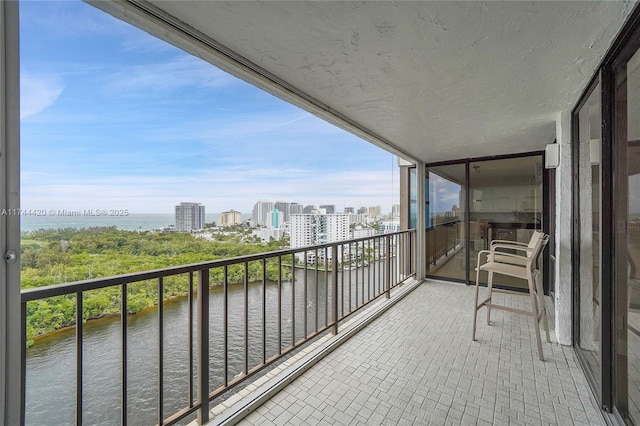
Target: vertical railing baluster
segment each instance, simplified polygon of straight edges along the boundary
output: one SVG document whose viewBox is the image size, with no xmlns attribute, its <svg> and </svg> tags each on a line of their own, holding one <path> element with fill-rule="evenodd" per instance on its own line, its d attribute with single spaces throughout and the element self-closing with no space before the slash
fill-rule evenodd
<svg viewBox="0 0 640 426">
<path fill-rule="evenodd" d="M 128 350 L 127 342 L 128 338 L 127 328 L 128 322 L 128 310 L 127 306 L 128 302 L 127 293 L 127 283 L 121 285 L 121 426 L 127 426 L 128 392 L 128 358 L 127 354 Z"/>
<path fill-rule="evenodd" d="M 332 312 L 333 332 L 334 336 L 338 334 L 338 260 L 337 249 L 338 245 L 334 245 L 331 247 L 332 257 L 332 298 Z"/>
<path fill-rule="evenodd" d="M 324 247 L 323 252 L 324 250 L 324 264 L 325 274 L 324 272 L 325 280 L 325 287 L 324 285 L 325 292 L 325 296 L 324 305 L 325 309 L 324 326 L 329 326 L 329 298 L 328 300 L 329 292 L 329 275 L 328 247 Z"/>
<path fill-rule="evenodd" d="M 384 245 L 383 244 L 383 238 L 379 238 L 377 241 L 378 246 L 377 249 L 378 257 L 377 265 L 378 273 L 378 294 L 382 294 L 384 289 L 383 280 L 383 271 L 382 264 L 383 266 L 382 258 L 384 257 L 383 250 Z"/>
<path fill-rule="evenodd" d="M 358 280 L 359 274 L 359 245 L 356 241 L 355 246 L 355 252 L 356 250 L 355 257 L 355 286 L 354 284 L 355 290 L 355 304 L 354 309 L 357 309 L 359 305 L 359 278 Z"/>
<path fill-rule="evenodd" d="M 397 242 L 396 235 L 389 236 L 390 240 L 391 247 L 390 254 L 390 282 L 389 286 L 390 288 L 394 287 L 397 281 L 396 282 L 395 275 L 395 265 L 392 258 L 393 258 L 393 253 L 395 253 L 397 248 Z"/>
<path fill-rule="evenodd" d="M 319 288 L 318 290 L 319 283 L 318 260 L 318 250 L 316 247 L 315 252 L 315 330 L 313 331 L 317 332 L 318 330 L 319 303 Z"/>
<path fill-rule="evenodd" d="M 228 377 L 228 265 L 224 265 L 223 272 L 223 370 L 223 374 L 224 386 L 227 387 L 229 382 Z"/>
<path fill-rule="evenodd" d="M 350 313 L 352 310 L 352 272 L 351 274 L 352 266 L 352 243 L 349 243 L 348 249 L 349 263 L 348 287 L 349 298 L 349 303 L 348 312 Z"/>
<path fill-rule="evenodd" d="M 371 264 L 371 239 L 368 239 L 367 242 L 367 272 L 368 284 L 367 286 L 369 295 L 368 298 L 369 301 L 372 300 L 372 296 L 374 292 L 374 290 L 372 287 L 373 282 L 372 281 L 372 270 L 373 266 Z"/>
<path fill-rule="evenodd" d="M 389 284 L 389 288 L 393 288 L 394 284 L 394 272 L 393 257 L 395 241 L 395 235 L 390 235 L 387 237 L 390 248 L 389 251 Z M 385 290 L 386 292 L 386 287 Z"/>
<path fill-rule="evenodd" d="M 296 347 L 295 323 L 296 318 L 295 317 L 295 255 L 292 253 L 291 258 L 292 263 L 291 270 L 292 275 L 291 280 L 291 323 L 292 343 L 292 347 Z"/>
<path fill-rule="evenodd" d="M 341 285 L 341 295 L 340 299 L 341 305 L 341 317 L 344 317 L 344 312 L 345 294 L 344 287 L 345 265 L 345 245 L 341 243 L 341 256 L 340 263 L 342 266 L 340 273 Z"/>
<path fill-rule="evenodd" d="M 402 279 L 406 278 L 406 274 L 404 274 L 404 267 L 401 267 L 401 262 L 405 262 L 406 256 L 406 233 L 401 233 L 403 234 L 399 234 L 399 252 L 397 255 L 398 274 L 398 281 L 402 280 Z"/>
<path fill-rule="evenodd" d="M 76 408 L 76 425 L 81 426 L 82 424 L 83 390 L 83 293 L 79 290 L 76 294 L 76 353 Z"/>
<path fill-rule="evenodd" d="M 376 286 L 376 297 L 382 293 L 381 278 L 380 260 L 381 256 L 380 249 L 381 244 L 380 243 L 380 238 L 377 238 L 374 243 L 374 253 L 376 277 L 374 281 Z"/>
<path fill-rule="evenodd" d="M 415 231 L 411 233 L 412 239 L 411 245 L 412 249 L 412 254 L 411 258 L 412 262 L 411 269 L 413 274 L 417 275 L 417 261 L 418 261 L 417 257 L 418 251 L 416 246 L 418 241 L 417 235 L 417 231 Z M 416 278 L 421 279 L 424 278 L 421 276 Z"/>
<path fill-rule="evenodd" d="M 197 416 L 198 424 L 202 425 L 209 421 L 209 269 L 204 269 L 199 271 L 198 275 L 197 292 L 198 303 L 197 310 L 197 370 L 198 384 L 197 391 L 199 407 Z"/>
<path fill-rule="evenodd" d="M 365 284 L 366 286 L 365 279 L 365 272 L 364 265 L 366 257 L 365 248 L 365 242 L 364 240 L 360 243 L 362 243 L 362 251 L 361 249 L 362 255 L 362 263 L 361 261 L 362 267 L 361 271 L 362 273 L 362 305 L 366 304 L 365 293 Z"/>
<path fill-rule="evenodd" d="M 249 367 L 249 342 L 248 344 L 249 336 L 249 300 L 248 293 L 249 277 L 248 262 L 245 261 L 244 264 L 244 356 L 245 354 L 244 363 L 244 374 L 247 375 Z"/>
<path fill-rule="evenodd" d="M 386 298 L 389 299 L 390 297 L 390 275 L 391 257 L 391 253 L 390 236 L 385 237 L 385 249 L 386 247 L 385 260 L 386 269 L 385 284 Z"/>
<path fill-rule="evenodd" d="M 308 293 L 308 279 L 307 256 L 307 251 L 305 250 L 303 254 L 304 258 L 304 316 L 304 332 L 305 330 L 304 338 L 306 339 L 308 335 L 308 310 L 309 306 Z"/>
<path fill-rule="evenodd" d="M 400 263 L 402 261 L 404 253 L 403 248 L 404 235 L 405 234 L 401 233 L 396 235 L 397 241 L 396 246 L 397 244 L 397 249 L 395 254 L 395 258 L 396 266 L 395 264 L 396 272 L 396 283 L 402 282 L 402 273 Z"/>
<path fill-rule="evenodd" d="M 193 276 L 193 272 L 189 272 L 188 279 L 188 356 L 189 360 L 188 365 L 188 394 L 189 408 L 193 407 L 194 400 L 193 389 L 194 385 L 193 378 L 194 374 L 193 351 Z"/>
<path fill-rule="evenodd" d="M 163 304 L 164 288 L 163 277 L 159 277 L 158 282 L 158 355 L 158 424 L 162 425 L 164 420 L 163 403 L 164 396 L 163 381 L 164 358 L 163 349 L 164 332 L 163 327 Z"/>
<path fill-rule="evenodd" d="M 282 352 L 282 256 L 278 255 L 278 304 L 277 308 L 278 332 L 278 354 L 280 355 Z"/>
<path fill-rule="evenodd" d="M 382 244 L 383 238 L 379 238 L 375 241 L 377 241 L 376 254 L 376 266 L 378 270 L 378 294 L 382 294 L 382 289 L 383 291 L 384 287 L 382 284 Z"/>
<path fill-rule="evenodd" d="M 262 262 L 262 346 L 263 350 L 262 357 L 262 365 L 266 364 L 267 355 L 266 336 L 266 329 L 267 325 L 266 316 L 266 302 L 267 282 L 266 259 L 267 258 L 263 258 L 261 264 Z"/>
<path fill-rule="evenodd" d="M 403 248 L 404 234 L 398 234 L 395 236 L 396 240 L 396 249 L 395 254 L 391 254 L 394 258 L 394 262 L 395 276 L 394 280 L 396 285 L 400 284 L 404 279 L 402 274 L 400 261 L 402 261 L 404 253 L 403 252 Z"/>
</svg>

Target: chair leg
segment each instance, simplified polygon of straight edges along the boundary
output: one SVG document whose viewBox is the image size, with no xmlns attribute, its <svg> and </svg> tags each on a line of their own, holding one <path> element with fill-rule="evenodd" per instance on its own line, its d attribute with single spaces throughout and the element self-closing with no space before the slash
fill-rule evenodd
<svg viewBox="0 0 640 426">
<path fill-rule="evenodd" d="M 488 301 L 490 305 L 492 302 L 492 292 L 493 274 L 495 274 L 491 271 L 488 271 L 488 286 L 487 284 L 488 292 Z M 491 308 L 489 304 L 487 307 L 487 325 L 491 325 L 490 320 L 491 312 Z"/>
<path fill-rule="evenodd" d="M 546 334 L 546 339 L 547 343 L 551 343 L 548 323 L 547 312 L 546 306 L 544 298 L 544 292 L 541 280 L 539 271 L 534 278 L 536 287 L 536 291 L 541 309 L 540 312 L 542 315 L 543 326 Z"/>
<path fill-rule="evenodd" d="M 535 287 L 533 275 L 529 275 L 528 280 L 529 293 L 532 306 L 533 320 L 538 350 L 539 358 L 542 361 L 544 361 L 542 345 L 541 340 L 540 329 L 538 320 L 539 316 L 538 303 L 537 298 L 535 292 Z"/>
<path fill-rule="evenodd" d="M 476 342 L 476 334 L 477 314 L 479 309 L 478 305 L 479 291 L 479 268 L 477 269 L 476 280 L 475 296 L 474 309 L 473 327 L 472 332 L 472 340 Z"/>
</svg>

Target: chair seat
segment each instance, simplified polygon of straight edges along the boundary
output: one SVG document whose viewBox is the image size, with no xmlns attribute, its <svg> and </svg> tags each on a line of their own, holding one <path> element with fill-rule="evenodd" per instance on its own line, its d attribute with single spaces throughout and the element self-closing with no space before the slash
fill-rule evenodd
<svg viewBox="0 0 640 426">
<path fill-rule="evenodd" d="M 527 259 L 524 257 L 518 258 L 511 256 L 507 256 L 498 254 L 494 254 L 493 258 L 495 262 L 505 263 L 509 263 L 515 265 L 521 266 L 522 267 L 527 265 Z"/>
<path fill-rule="evenodd" d="M 480 271 L 489 271 L 518 278 L 524 279 L 528 279 L 527 269 L 520 265 L 513 264 L 496 261 L 490 261 L 480 266 Z M 514 258 L 508 258 L 510 259 L 507 261 L 518 260 Z"/>
</svg>

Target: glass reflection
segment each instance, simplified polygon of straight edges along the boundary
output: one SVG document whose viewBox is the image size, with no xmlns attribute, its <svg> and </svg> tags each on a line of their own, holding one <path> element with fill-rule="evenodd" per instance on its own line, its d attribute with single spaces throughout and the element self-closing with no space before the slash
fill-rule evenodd
<svg viewBox="0 0 640 426">
<path fill-rule="evenodd" d="M 601 332 L 600 303 L 601 297 L 600 274 L 600 226 L 601 222 L 600 207 L 600 167 L 599 160 L 601 141 L 601 113 L 600 84 L 598 84 L 580 110 L 578 116 L 579 148 L 579 159 L 578 172 L 579 176 L 580 224 L 580 233 L 579 330 L 578 346 L 586 361 L 586 365 L 599 390 L 601 381 L 600 366 L 600 336 Z"/>
<path fill-rule="evenodd" d="M 465 243 L 464 216 L 466 195 L 464 190 L 465 164 L 455 164 L 451 165 L 430 167 L 427 170 L 427 192 L 426 197 L 428 214 L 426 228 L 427 274 L 438 277 L 460 280 L 466 280 Z"/>
<path fill-rule="evenodd" d="M 475 271 L 478 253 L 487 248 L 492 240 L 507 240 L 528 243 L 534 230 L 542 230 L 543 193 L 542 178 L 542 155 L 524 157 L 470 162 L 470 220 L 469 224 L 470 236 L 470 270 Z M 527 281 L 502 275 L 496 275 L 495 285 L 527 289 Z M 487 272 L 482 272 L 479 279 L 483 282 L 487 281 Z"/>
<path fill-rule="evenodd" d="M 627 332 L 628 370 L 628 402 L 629 414 L 636 424 L 640 423 L 640 54 L 636 53 L 627 64 L 626 96 L 627 122 L 626 130 L 628 190 L 627 228 L 627 267 L 626 276 L 627 280 L 628 316 Z"/>
</svg>

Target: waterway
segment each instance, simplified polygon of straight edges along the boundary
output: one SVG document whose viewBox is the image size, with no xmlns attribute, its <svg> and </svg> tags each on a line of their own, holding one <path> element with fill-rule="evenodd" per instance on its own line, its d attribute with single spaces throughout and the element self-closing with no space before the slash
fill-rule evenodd
<svg viewBox="0 0 640 426">
<path fill-rule="evenodd" d="M 69 425 L 75 422 L 75 329 L 67 329 L 42 339 L 27 351 L 26 398 L 26 425 Z M 121 328 L 119 316 L 89 322 L 85 325 L 83 344 L 83 423 L 87 425 L 119 425 L 121 418 Z M 158 349 L 158 310 L 151 310 L 128 317 L 128 387 L 128 423 L 134 425 L 148 425 L 157 423 Z M 326 288 L 331 288 L 331 281 L 323 272 L 307 271 L 307 293 L 305 298 L 304 270 L 296 270 L 294 294 L 292 282 L 284 282 L 280 287 L 281 321 L 281 344 L 283 348 L 291 345 L 293 330 L 297 340 L 305 335 L 305 310 L 308 333 L 326 324 L 330 313 L 331 299 Z M 163 371 L 164 389 L 163 408 L 166 416 L 188 405 L 188 303 L 186 298 L 180 298 L 164 304 L 164 366 Z M 244 365 L 244 286 L 235 285 L 228 288 L 228 339 L 229 348 L 228 375 L 229 379 L 241 373 Z M 223 384 L 223 293 L 221 288 L 212 288 L 210 296 L 210 388 L 214 389 Z M 248 323 L 249 367 L 259 364 L 263 355 L 262 334 L 262 311 L 263 287 L 261 283 L 253 283 L 248 286 Z M 364 294 L 372 293 L 375 279 L 366 279 L 380 272 L 377 263 L 361 270 L 349 272 L 339 278 L 339 298 L 341 311 L 343 299 L 347 311 L 351 296 L 351 306 L 355 306 L 356 287 L 360 304 Z M 276 283 L 268 283 L 265 294 L 266 306 L 266 358 L 278 352 L 278 287 Z M 363 277 L 372 284 L 364 284 Z"/>
</svg>

